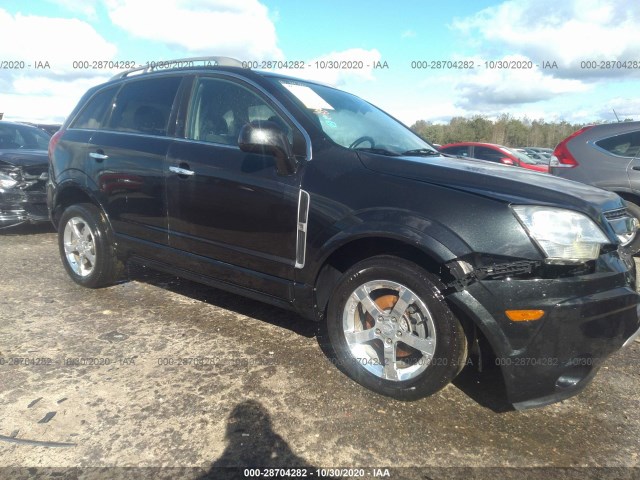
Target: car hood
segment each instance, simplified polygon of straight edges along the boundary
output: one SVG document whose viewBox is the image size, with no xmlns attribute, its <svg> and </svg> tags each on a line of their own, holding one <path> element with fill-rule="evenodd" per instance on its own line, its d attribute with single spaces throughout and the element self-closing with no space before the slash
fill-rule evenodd
<svg viewBox="0 0 640 480">
<path fill-rule="evenodd" d="M 603 211 L 618 209 L 624 206 L 621 199 L 616 194 L 591 186 L 567 180 L 544 173 L 478 160 L 469 160 L 442 156 L 424 157 L 390 157 L 364 152 L 358 152 L 359 157 L 366 168 L 377 172 L 400 177 L 408 178 L 463 191 L 515 204 L 527 204 L 550 205 L 582 211 L 594 218 L 600 219 Z"/>
<path fill-rule="evenodd" d="M 48 164 L 48 154 L 46 150 L 13 149 L 9 149 L 5 150 L 0 150 L 0 165 L 5 164 L 15 166 L 31 166 Z"/>
</svg>

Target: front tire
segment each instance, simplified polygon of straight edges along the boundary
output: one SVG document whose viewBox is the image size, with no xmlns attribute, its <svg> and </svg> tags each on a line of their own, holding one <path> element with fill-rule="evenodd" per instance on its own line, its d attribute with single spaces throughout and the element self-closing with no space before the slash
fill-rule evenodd
<svg viewBox="0 0 640 480">
<path fill-rule="evenodd" d="M 58 239 L 60 255 L 64 266 L 70 277 L 77 283 L 85 287 L 96 288 L 112 285 L 119 277 L 122 271 L 122 264 L 117 258 L 108 225 L 101 211 L 92 204 L 77 204 L 69 207 L 64 211 L 60 219 L 58 230 Z"/>
<path fill-rule="evenodd" d="M 339 280 L 329 302 L 327 314 L 327 327 L 329 338 L 341 370 L 357 382 L 375 392 L 401 400 L 413 400 L 433 394 L 448 384 L 459 372 L 466 361 L 467 343 L 463 328 L 446 304 L 441 294 L 442 284 L 437 277 L 409 261 L 391 256 L 377 256 L 363 261 L 350 268 Z"/>
</svg>

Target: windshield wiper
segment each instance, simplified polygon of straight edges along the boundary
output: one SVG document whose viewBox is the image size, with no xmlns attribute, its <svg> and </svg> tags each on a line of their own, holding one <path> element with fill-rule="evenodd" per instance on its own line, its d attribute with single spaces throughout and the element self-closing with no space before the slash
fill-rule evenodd
<svg viewBox="0 0 640 480">
<path fill-rule="evenodd" d="M 356 148 L 353 150 L 372 153 L 384 155 L 389 156 L 399 156 L 399 154 L 382 148 L 369 147 L 366 147 L 362 148 Z"/>
<path fill-rule="evenodd" d="M 426 156 L 441 155 L 441 153 L 437 151 L 429 149 L 416 149 L 412 150 L 409 150 L 402 153 L 402 155 L 407 156 Z"/>
</svg>

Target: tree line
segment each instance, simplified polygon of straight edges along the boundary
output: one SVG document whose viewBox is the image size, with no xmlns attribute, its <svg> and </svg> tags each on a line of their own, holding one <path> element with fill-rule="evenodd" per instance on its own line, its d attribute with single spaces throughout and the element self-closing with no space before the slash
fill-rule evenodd
<svg viewBox="0 0 640 480">
<path fill-rule="evenodd" d="M 559 142 L 577 130 L 581 128 L 586 124 L 572 124 L 565 121 L 557 122 L 546 122 L 542 120 L 519 119 L 507 114 L 502 114 L 495 121 L 481 115 L 477 115 L 470 118 L 462 117 L 453 117 L 448 124 L 435 124 L 429 121 L 419 120 L 410 127 L 414 132 L 427 141 L 442 145 L 450 143 L 468 141 L 493 143 L 511 147 L 522 147 L 526 146 L 554 148 Z"/>
</svg>

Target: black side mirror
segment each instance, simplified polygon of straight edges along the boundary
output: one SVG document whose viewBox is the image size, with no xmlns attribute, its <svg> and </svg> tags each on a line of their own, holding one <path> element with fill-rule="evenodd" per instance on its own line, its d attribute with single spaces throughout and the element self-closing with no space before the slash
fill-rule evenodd
<svg viewBox="0 0 640 480">
<path fill-rule="evenodd" d="M 296 171 L 297 163 L 293 155 L 291 147 L 286 136 L 282 130 L 275 122 L 267 121 L 253 121 L 243 126 L 240 131 L 238 139 L 239 148 L 243 151 L 249 153 L 267 154 L 271 155 L 275 158 L 277 170 L 280 175 L 290 175 Z"/>
</svg>

